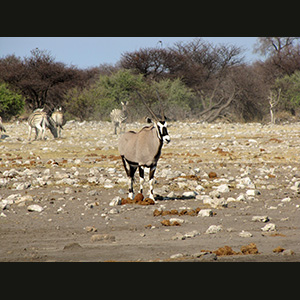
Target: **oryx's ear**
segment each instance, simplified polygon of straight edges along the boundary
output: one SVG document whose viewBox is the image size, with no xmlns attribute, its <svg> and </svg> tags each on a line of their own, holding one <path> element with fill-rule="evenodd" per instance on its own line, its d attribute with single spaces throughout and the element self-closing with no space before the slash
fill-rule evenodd
<svg viewBox="0 0 300 300">
<path fill-rule="evenodd" d="M 146 117 L 146 122 L 148 123 L 152 123 L 152 119 L 151 119 L 148 117 Z"/>
</svg>

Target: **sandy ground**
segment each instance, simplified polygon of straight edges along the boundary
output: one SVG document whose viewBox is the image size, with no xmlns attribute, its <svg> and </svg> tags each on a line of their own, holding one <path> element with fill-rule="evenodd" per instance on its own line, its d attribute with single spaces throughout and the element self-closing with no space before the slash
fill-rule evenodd
<svg viewBox="0 0 300 300">
<path fill-rule="evenodd" d="M 300 179 L 299 149 L 300 139 L 300 123 L 280 125 L 242 124 L 206 124 L 171 122 L 169 129 L 171 143 L 163 147 L 156 174 L 155 194 L 159 195 L 156 205 L 142 205 L 132 204 L 109 206 L 110 202 L 117 196 L 126 198 L 127 182 L 117 148 L 118 137 L 113 134 L 112 124 L 108 122 L 69 122 L 65 126 L 60 139 L 54 140 L 48 130 L 46 141 L 27 141 L 27 123 L 13 124 L 4 124 L 7 130 L 0 138 L 0 261 L 205 261 L 300 261 L 300 197 L 299 193 Z M 241 248 L 250 244 L 257 246 L 252 254 L 243 254 Z M 146 124 L 136 123 L 127 125 L 127 130 L 137 130 Z M 211 211 L 208 217 L 197 215 L 198 211 L 206 209 Z M 30 211 L 29 205 L 37 204 L 42 211 Z M 219 226 L 215 233 L 207 233 L 211 225 Z M 267 216 L 267 222 L 252 219 L 256 216 Z M 172 224 L 178 226 L 165 226 L 161 223 Z M 172 217 L 180 220 L 168 222 Z M 213 252 L 221 248 L 228 251 Z M 145 195 L 149 188 L 147 179 Z M 268 230 L 262 230 L 266 225 L 270 225 Z M 154 216 L 154 210 L 161 212 Z M 165 211 L 176 213 L 172 216 Z"/>
</svg>

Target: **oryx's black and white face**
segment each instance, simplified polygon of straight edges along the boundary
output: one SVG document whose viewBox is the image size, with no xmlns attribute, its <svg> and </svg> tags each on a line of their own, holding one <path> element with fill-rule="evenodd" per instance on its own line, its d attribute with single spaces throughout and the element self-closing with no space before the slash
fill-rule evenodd
<svg viewBox="0 0 300 300">
<path fill-rule="evenodd" d="M 158 121 L 156 124 L 157 129 L 158 131 L 158 135 L 160 139 L 164 142 L 169 143 L 170 141 L 170 137 L 167 130 L 167 122 L 165 121 Z"/>
</svg>

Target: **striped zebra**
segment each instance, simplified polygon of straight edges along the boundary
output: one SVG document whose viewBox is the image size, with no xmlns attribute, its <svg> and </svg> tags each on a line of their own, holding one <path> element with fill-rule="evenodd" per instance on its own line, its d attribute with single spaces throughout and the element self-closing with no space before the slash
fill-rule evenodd
<svg viewBox="0 0 300 300">
<path fill-rule="evenodd" d="M 34 110 L 32 114 L 28 117 L 29 132 L 28 137 L 29 142 L 30 140 L 31 134 L 33 127 L 36 131 L 35 140 L 40 139 L 45 139 L 45 135 L 46 127 L 49 128 L 54 138 L 57 138 L 57 133 L 56 124 L 53 119 L 44 112 L 43 109 L 39 108 L 35 110 Z"/>
<path fill-rule="evenodd" d="M 114 126 L 114 134 L 117 134 L 117 127 L 119 127 L 121 133 L 123 126 L 123 131 L 125 131 L 127 116 L 128 116 L 127 109 L 128 101 L 124 102 L 121 102 L 122 107 L 121 111 L 120 109 L 113 109 L 110 114 L 111 120 L 113 122 Z M 124 126 L 121 125 L 124 124 Z"/>
<path fill-rule="evenodd" d="M 6 131 L 6 130 L 3 124 L 2 123 L 2 118 L 0 115 L 0 132 L 4 131 L 5 133 Z"/>
<path fill-rule="evenodd" d="M 61 129 L 63 129 L 62 125 L 63 125 L 64 118 L 62 110 L 62 108 L 60 107 L 54 111 L 51 116 L 51 117 L 54 121 L 56 123 L 56 127 L 59 139 L 61 136 Z"/>
</svg>

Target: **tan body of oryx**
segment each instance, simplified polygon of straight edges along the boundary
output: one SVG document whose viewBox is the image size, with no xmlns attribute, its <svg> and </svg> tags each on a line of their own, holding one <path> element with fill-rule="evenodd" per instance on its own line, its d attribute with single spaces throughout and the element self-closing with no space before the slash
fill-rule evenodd
<svg viewBox="0 0 300 300">
<path fill-rule="evenodd" d="M 119 143 L 119 151 L 121 156 L 125 156 L 128 161 L 135 162 L 140 166 L 144 166 L 149 167 L 154 164 L 156 164 L 159 157 L 162 145 L 162 141 L 158 138 L 156 129 L 154 125 L 150 126 L 147 126 L 141 129 L 138 133 L 131 131 L 127 132 L 120 138 Z"/>
<path fill-rule="evenodd" d="M 130 178 L 129 193 L 128 197 L 132 199 L 134 195 L 133 192 L 133 187 L 134 175 L 137 168 L 139 168 L 140 184 L 140 193 L 143 193 L 144 175 L 144 167 L 150 168 L 149 176 L 150 192 L 150 198 L 154 200 L 153 189 L 154 174 L 156 169 L 157 163 L 160 157 L 162 147 L 164 142 L 169 143 L 170 139 L 167 129 L 167 123 L 164 116 L 162 117 L 163 121 L 158 121 L 158 120 L 153 112 L 147 105 L 141 97 L 143 102 L 156 121 L 153 125 L 144 127 L 138 132 L 130 131 L 123 134 L 120 138 L 118 147 L 127 176 Z"/>
</svg>

